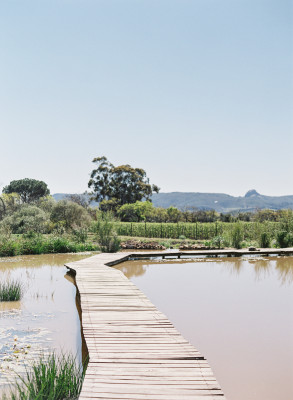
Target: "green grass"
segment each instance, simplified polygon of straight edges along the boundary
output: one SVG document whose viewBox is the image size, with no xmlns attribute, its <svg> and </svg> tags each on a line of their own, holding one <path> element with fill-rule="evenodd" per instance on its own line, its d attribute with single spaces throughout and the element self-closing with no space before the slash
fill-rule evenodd
<svg viewBox="0 0 293 400">
<path fill-rule="evenodd" d="M 15 387 L 11 389 L 11 393 L 9 395 L 9 399 L 14 400 L 54 400 L 77 399 L 81 390 L 82 384 L 84 378 L 86 367 L 78 366 L 76 362 L 76 358 L 71 355 L 65 354 L 58 356 L 54 353 L 53 353 L 46 357 L 42 357 L 32 365 L 31 369 L 27 371 L 24 378 L 20 378 L 20 382 L 16 382 Z"/>
<path fill-rule="evenodd" d="M 217 238 L 221 237 L 221 240 L 226 247 L 235 247 L 239 248 L 244 246 L 257 245 L 260 241 L 261 234 L 265 232 L 270 240 L 270 244 L 280 247 L 287 247 L 293 245 L 293 220 L 289 219 L 285 221 L 274 222 L 270 221 L 258 222 L 246 222 L 242 221 L 232 222 L 190 223 L 191 222 L 167 223 L 156 223 L 150 222 L 146 223 L 138 222 L 115 222 L 115 229 L 120 238 L 126 237 L 147 238 L 157 240 L 163 240 L 167 239 L 174 240 L 184 236 L 186 240 L 199 241 L 212 241 Z M 285 240 L 279 232 L 286 231 Z"/>
<path fill-rule="evenodd" d="M 0 300 L 1 302 L 8 301 L 18 301 L 21 299 L 23 292 L 23 286 L 21 282 L 14 280 L 15 281 L 0 282 Z"/>
<path fill-rule="evenodd" d="M 8 239 L 6 238 L 0 239 L 0 257 L 6 257 L 20 255 L 40 254 L 77 252 L 92 251 L 98 250 L 98 246 L 90 242 L 83 243 L 77 242 L 65 236 L 45 235 L 36 235 L 35 237 L 19 236 L 15 235 Z"/>
</svg>

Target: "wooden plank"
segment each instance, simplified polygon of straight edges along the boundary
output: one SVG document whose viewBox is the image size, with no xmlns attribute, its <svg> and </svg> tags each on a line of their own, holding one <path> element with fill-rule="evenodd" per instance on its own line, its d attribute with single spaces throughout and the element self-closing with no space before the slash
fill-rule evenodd
<svg viewBox="0 0 293 400">
<path fill-rule="evenodd" d="M 119 399 L 138 400 L 205 400 L 224 399 L 223 393 L 206 360 L 174 327 L 172 323 L 166 318 L 134 284 L 127 279 L 122 272 L 109 266 L 129 259 L 134 254 L 128 253 L 101 254 L 73 263 L 65 265 L 76 272 L 76 284 L 79 290 L 82 314 L 82 324 L 84 337 L 89 351 L 89 362 L 80 398 L 84 400 L 88 399 L 111 400 Z M 155 256 L 159 253 L 139 253 L 140 257 Z"/>
</svg>

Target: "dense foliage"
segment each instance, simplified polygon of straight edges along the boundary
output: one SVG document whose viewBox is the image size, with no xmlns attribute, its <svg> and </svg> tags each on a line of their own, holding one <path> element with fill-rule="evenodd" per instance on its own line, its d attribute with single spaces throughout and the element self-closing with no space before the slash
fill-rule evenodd
<svg viewBox="0 0 293 400">
<path fill-rule="evenodd" d="M 87 186 L 92 189 L 95 198 L 98 202 L 111 200 L 115 199 L 118 205 L 137 202 L 143 199 L 150 200 L 153 191 L 158 192 L 159 188 L 155 185 L 150 185 L 149 180 L 144 170 L 140 168 L 134 168 L 129 165 L 122 165 L 116 167 L 108 161 L 106 157 L 102 156 L 94 159 L 92 162 L 96 164 L 96 168 L 91 172 L 90 179 Z"/>
<path fill-rule="evenodd" d="M 124 236 L 163 239 L 188 239 L 194 241 L 204 241 L 213 246 L 220 247 L 233 247 L 238 248 L 250 245 L 265 247 L 273 246 L 280 247 L 288 247 L 293 246 L 293 210 L 261 210 L 254 213 L 242 213 L 237 215 L 225 214 L 220 214 L 212 210 L 185 209 L 181 210 L 171 206 L 167 208 L 155 207 L 148 201 L 137 201 L 120 205 L 114 199 L 101 202 L 98 208 L 89 207 L 88 203 L 79 196 L 71 196 L 70 199 L 56 201 L 50 196 L 45 196 L 29 204 L 22 201 L 20 195 L 16 193 L 4 193 L 0 198 L 0 256 L 10 256 L 22 254 L 32 254 L 85 251 L 98 249 L 108 252 L 118 251 L 120 244 L 120 237 Z M 105 206 L 110 204 L 109 209 Z"/>
<path fill-rule="evenodd" d="M 23 203 L 30 203 L 38 200 L 42 197 L 46 196 L 50 194 L 50 192 L 45 182 L 32 179 L 26 178 L 24 179 L 11 181 L 10 184 L 3 188 L 3 193 L 9 194 L 14 193 L 19 194 L 20 198 Z"/>
</svg>

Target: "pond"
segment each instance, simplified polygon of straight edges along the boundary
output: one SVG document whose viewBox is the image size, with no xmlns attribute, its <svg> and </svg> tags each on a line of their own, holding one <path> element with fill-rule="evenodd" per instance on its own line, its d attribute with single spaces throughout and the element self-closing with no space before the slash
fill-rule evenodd
<svg viewBox="0 0 293 400">
<path fill-rule="evenodd" d="M 63 263 L 81 260 L 93 254 L 64 254 L 23 256 L 7 258 L 0 258 L 0 281 L 19 279 L 22 283 L 24 291 L 23 299 L 17 302 L 0 302 L 0 396 L 7 390 L 9 382 L 14 382 L 16 374 L 22 374 L 34 359 L 51 351 L 59 353 L 71 353 L 77 357 L 77 362 L 81 361 L 83 350 L 79 315 L 76 303 L 76 289 L 73 278 L 67 274 L 67 269 Z"/>
<path fill-rule="evenodd" d="M 207 359 L 228 400 L 286 400 L 293 399 L 293 257 L 276 257 L 266 258 L 246 257 L 248 258 L 198 259 L 189 260 L 133 261 L 115 266 L 124 272 L 173 323 L 183 336 L 191 342 Z"/>
</svg>

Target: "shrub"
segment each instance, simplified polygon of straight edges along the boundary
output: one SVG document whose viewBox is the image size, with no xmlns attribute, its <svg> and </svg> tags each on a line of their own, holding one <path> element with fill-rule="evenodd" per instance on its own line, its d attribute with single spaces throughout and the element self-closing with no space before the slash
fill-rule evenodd
<svg viewBox="0 0 293 400">
<path fill-rule="evenodd" d="M 91 218 L 87 211 L 81 206 L 73 202 L 65 200 L 60 200 L 54 205 L 52 210 L 51 217 L 52 222 L 59 224 L 62 223 L 66 229 L 71 229 L 74 227 L 88 227 L 91 221 Z"/>
<path fill-rule="evenodd" d="M 12 239 L 7 239 L 4 237 L 0 237 L 0 256 L 3 257 L 7 257 L 14 256 L 18 254 L 19 254 L 19 250 L 20 244 L 19 242 Z"/>
<path fill-rule="evenodd" d="M 224 246 L 224 238 L 221 236 L 215 236 L 217 237 L 213 238 L 212 243 L 212 245 L 220 249 Z"/>
<path fill-rule="evenodd" d="M 266 232 L 262 232 L 259 239 L 259 246 L 262 248 L 269 248 L 270 246 L 270 238 L 268 233 Z"/>
<path fill-rule="evenodd" d="M 77 229 L 73 229 L 72 233 L 74 240 L 80 243 L 85 243 L 87 241 L 88 237 L 88 229 L 86 228 L 75 228 Z"/>
<path fill-rule="evenodd" d="M 276 243 L 277 247 L 283 248 L 288 247 L 288 244 L 287 231 L 278 231 L 276 234 Z"/>
<path fill-rule="evenodd" d="M 93 231 L 96 235 L 98 243 L 100 247 L 102 252 L 117 252 L 120 248 L 120 240 L 118 237 L 114 227 L 114 219 L 111 213 L 107 212 L 97 216 L 97 220 L 92 227 Z"/>
<path fill-rule="evenodd" d="M 2 221 L 1 224 L 2 229 L 8 229 L 8 226 L 14 234 L 20 234 L 32 231 L 41 233 L 46 231 L 46 225 L 49 221 L 48 215 L 42 210 L 36 206 L 30 205 L 23 205 L 21 208 L 10 216 L 5 217 Z"/>
</svg>

